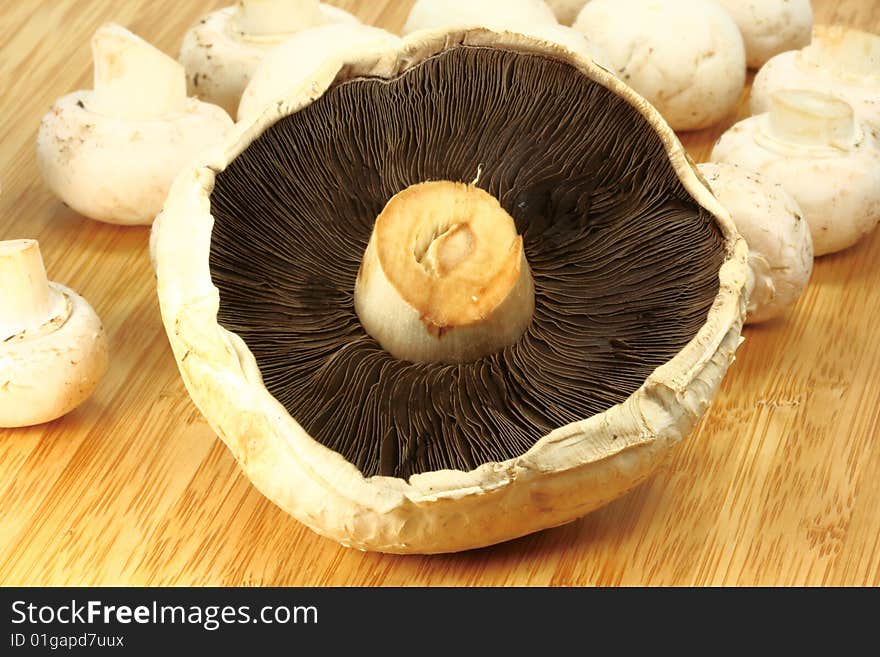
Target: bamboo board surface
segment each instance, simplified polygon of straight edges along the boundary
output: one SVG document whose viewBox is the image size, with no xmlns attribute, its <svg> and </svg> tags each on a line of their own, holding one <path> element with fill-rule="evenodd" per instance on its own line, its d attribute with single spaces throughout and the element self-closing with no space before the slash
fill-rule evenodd
<svg viewBox="0 0 880 657">
<path fill-rule="evenodd" d="M 104 21 L 115 20 L 174 56 L 187 26 L 223 2 L 185 0 L 0 0 L 0 239 L 38 237 L 50 278 L 76 289 L 90 301 L 104 321 L 112 351 L 110 371 L 87 404 L 60 420 L 35 428 L 0 431 L 0 585 L 672 585 L 880 585 L 880 229 L 847 252 L 818 259 L 809 289 L 786 320 L 744 330 L 746 340 L 707 417 L 653 478 L 624 497 L 574 523 L 497 546 L 454 555 L 409 557 L 359 553 L 313 534 L 257 493 L 190 401 L 177 370 L 162 326 L 147 252 L 148 229 L 112 227 L 82 218 L 51 195 L 37 171 L 34 146 L 39 120 L 59 95 L 91 86 L 90 34 Z M 818 22 L 841 22 L 880 33 L 880 0 L 813 0 Z M 334 2 L 365 21 L 397 32 L 403 24 L 410 0 L 341 0 Z M 737 116 L 714 128 L 681 136 L 695 160 L 704 162 L 716 138 Z"/>
</svg>

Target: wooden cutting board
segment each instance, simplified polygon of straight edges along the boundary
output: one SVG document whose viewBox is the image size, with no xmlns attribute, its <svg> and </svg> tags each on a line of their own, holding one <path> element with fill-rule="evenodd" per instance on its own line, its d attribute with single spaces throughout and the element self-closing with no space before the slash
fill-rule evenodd
<svg viewBox="0 0 880 657">
<path fill-rule="evenodd" d="M 50 194 L 38 173 L 33 146 L 40 119 L 57 96 L 91 85 L 90 35 L 103 21 L 116 20 L 171 54 L 176 54 L 186 27 L 219 3 L 170 0 L 0 0 L 0 239 L 38 237 L 51 278 L 82 292 L 103 318 L 112 348 L 111 369 L 89 402 L 63 419 L 36 428 L 0 431 L 0 585 L 880 585 L 880 230 L 848 251 L 819 259 L 808 291 L 786 320 L 745 330 L 745 342 L 707 418 L 651 480 L 623 498 L 579 521 L 502 545 L 461 554 L 433 557 L 402 557 L 352 552 L 316 535 L 273 506 L 253 488 L 190 401 L 179 376 L 161 324 L 147 249 L 148 229 L 107 226 L 78 216 Z M 843 22 L 880 33 L 880 0 L 814 0 L 818 22 Z M 368 22 L 395 31 L 402 27 L 410 0 L 351 0 L 335 2 Z M 703 162 L 721 131 L 746 114 L 745 108 L 714 129 L 681 136 L 694 158 Z"/>
</svg>

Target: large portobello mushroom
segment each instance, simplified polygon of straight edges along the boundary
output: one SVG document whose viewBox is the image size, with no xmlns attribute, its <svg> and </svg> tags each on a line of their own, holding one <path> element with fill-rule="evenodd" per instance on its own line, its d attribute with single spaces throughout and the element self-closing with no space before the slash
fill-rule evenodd
<svg viewBox="0 0 880 657">
<path fill-rule="evenodd" d="M 195 402 L 253 482 L 270 499 L 319 533 L 359 549 L 401 553 L 454 551 L 491 544 L 570 521 L 619 496 L 647 477 L 705 412 L 738 347 L 744 314 L 747 249 L 728 216 L 698 177 L 674 134 L 649 104 L 603 69 L 556 46 L 517 35 L 471 30 L 412 35 L 399 50 L 372 51 L 346 64 L 330 62 L 306 85 L 247 125 L 240 124 L 226 142 L 179 176 L 156 226 L 158 290 L 164 322 L 185 383 Z"/>
</svg>

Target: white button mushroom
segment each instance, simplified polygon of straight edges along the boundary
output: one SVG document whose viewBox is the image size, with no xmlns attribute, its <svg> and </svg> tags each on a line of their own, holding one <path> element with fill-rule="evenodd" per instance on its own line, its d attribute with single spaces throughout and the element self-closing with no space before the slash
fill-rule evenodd
<svg viewBox="0 0 880 657">
<path fill-rule="evenodd" d="M 744 38 L 748 67 L 758 69 L 772 57 L 780 53 L 801 48 L 810 43 L 813 24 L 813 11 L 809 0 L 763 0 L 759 2 L 739 0 L 716 0 L 732 15 Z"/>
<path fill-rule="evenodd" d="M 718 5 L 708 0 L 591 0 L 581 12 L 573 25 L 608 55 L 618 76 L 630 85 L 656 107 L 674 130 L 689 130 L 705 128 L 721 120 L 734 109 L 744 89 L 746 69 L 743 39 L 731 16 Z"/>
<path fill-rule="evenodd" d="M 219 107 L 187 98 L 183 68 L 175 61 L 121 26 L 109 24 L 100 28 L 93 37 L 94 89 L 78 91 L 60 98 L 42 119 L 37 140 L 37 153 L 40 169 L 50 189 L 77 212 L 94 219 L 110 223 L 149 225 L 160 210 L 173 178 L 187 161 L 219 139 L 233 124 L 231 118 Z"/>
<path fill-rule="evenodd" d="M 241 0 L 236 4 L 210 13 L 186 32 L 178 59 L 186 68 L 188 90 L 191 95 L 218 105 L 234 116 L 242 94 L 257 67 L 269 51 L 301 30 L 328 24 L 358 25 L 359 21 L 347 11 L 313 0 Z"/>
<path fill-rule="evenodd" d="M 108 363 L 107 341 L 100 320 L 89 304 L 75 292 L 47 279 L 38 244 L 35 240 L 11 240 L 0 242 L 0 427 L 23 427 L 48 422 L 70 411 L 82 403 L 92 392 L 105 373 Z"/>
<path fill-rule="evenodd" d="M 756 75 L 751 93 L 750 104 L 752 115 L 770 111 L 771 95 L 779 89 L 792 88 L 813 90 L 834 95 L 844 100 L 852 106 L 860 118 L 880 125 L 880 36 L 841 26 L 817 26 L 814 31 L 812 43 L 801 50 L 782 53 L 768 61 Z"/>
<path fill-rule="evenodd" d="M 739 233 L 745 238 L 749 246 L 750 288 L 747 323 L 763 322 L 783 315 L 797 300 L 807 286 L 813 267 L 813 246 L 809 227 L 799 206 L 780 184 L 772 182 L 760 174 L 734 165 L 715 163 L 705 163 L 697 166 L 713 193 L 730 213 Z"/>
<path fill-rule="evenodd" d="M 874 228 L 880 218 L 880 142 L 870 126 L 855 119 L 852 108 L 845 102 L 830 95 L 804 90 L 779 90 L 771 97 L 771 112 L 744 119 L 720 137 L 713 150 L 710 160 L 738 165 L 756 171 L 781 184 L 798 202 L 810 226 L 816 256 L 839 251 L 852 245 Z"/>
<path fill-rule="evenodd" d="M 344 59 L 353 52 L 360 52 L 369 48 L 395 47 L 400 41 L 399 37 L 381 29 L 361 24 L 334 24 L 304 30 L 291 37 L 268 53 L 253 73 L 250 81 L 242 94 L 237 116 L 239 121 L 253 118 L 268 104 L 284 97 L 289 92 L 312 78 L 321 65 L 330 59 Z"/>
</svg>

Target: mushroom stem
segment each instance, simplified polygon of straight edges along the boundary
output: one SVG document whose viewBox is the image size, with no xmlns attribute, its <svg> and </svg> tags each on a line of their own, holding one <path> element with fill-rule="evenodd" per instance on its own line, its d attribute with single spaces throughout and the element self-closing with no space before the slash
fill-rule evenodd
<svg viewBox="0 0 880 657">
<path fill-rule="evenodd" d="M 827 94 L 813 91 L 785 89 L 772 94 L 769 116 L 769 130 L 770 136 L 784 142 L 810 146 L 830 146 L 840 148 L 848 148 L 855 136 L 856 126 L 852 107 L 844 101 Z"/>
<path fill-rule="evenodd" d="M 92 40 L 92 47 L 94 66 L 94 94 L 89 109 L 99 113 L 122 118 L 152 118 L 170 115 L 184 110 L 187 96 L 185 71 L 182 65 L 145 41 L 119 25 L 111 23 L 98 28 Z"/>
<path fill-rule="evenodd" d="M 495 352 L 517 341 L 530 324 L 534 308 L 534 286 L 521 241 L 513 220 L 492 195 L 472 185 L 442 181 L 416 184 L 393 196 L 378 217 L 359 271 L 355 291 L 355 309 L 366 331 L 395 357 L 416 362 L 467 362 Z"/>
<path fill-rule="evenodd" d="M 862 77 L 876 76 L 880 67 L 880 36 L 863 31 L 843 28 L 835 26 L 829 29 L 804 49 L 803 54 L 810 61 L 820 66 L 836 68 L 840 72 Z"/>
<path fill-rule="evenodd" d="M 294 33 L 320 23 L 319 4 L 318 0 L 239 0 L 235 22 L 238 29 L 250 36 L 263 36 L 277 34 Z"/>
<path fill-rule="evenodd" d="M 51 300 L 52 295 L 37 240 L 21 240 L 0 241 L 0 342 L 29 329 L 37 328 L 49 319 L 52 305 Z"/>
</svg>

